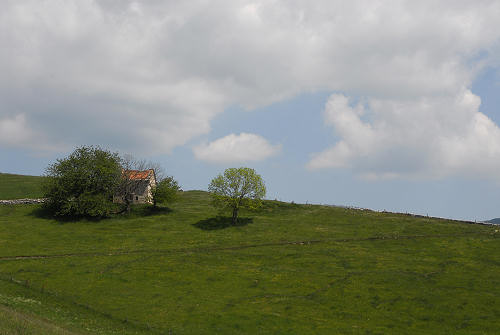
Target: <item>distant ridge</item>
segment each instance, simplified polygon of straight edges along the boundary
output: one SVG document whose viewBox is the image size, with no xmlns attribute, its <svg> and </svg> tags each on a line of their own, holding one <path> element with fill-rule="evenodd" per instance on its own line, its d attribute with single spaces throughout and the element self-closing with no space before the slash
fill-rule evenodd
<svg viewBox="0 0 500 335">
<path fill-rule="evenodd" d="M 500 225 L 500 218 L 495 218 L 490 220 L 484 221 L 487 223 L 498 225 Z"/>
</svg>

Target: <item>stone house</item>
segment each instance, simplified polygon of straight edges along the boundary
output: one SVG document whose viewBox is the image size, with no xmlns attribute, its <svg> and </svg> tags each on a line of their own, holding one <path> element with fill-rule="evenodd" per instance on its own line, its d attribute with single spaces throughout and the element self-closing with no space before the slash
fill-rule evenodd
<svg viewBox="0 0 500 335">
<path fill-rule="evenodd" d="M 124 177 L 126 181 L 122 191 L 122 195 L 115 195 L 113 198 L 113 202 L 118 203 L 124 203 L 125 201 L 124 197 L 127 196 L 132 204 L 148 203 L 152 203 L 152 189 L 156 184 L 156 177 L 154 169 L 142 170 L 144 171 L 136 170 L 125 170 L 122 172 Z"/>
</svg>

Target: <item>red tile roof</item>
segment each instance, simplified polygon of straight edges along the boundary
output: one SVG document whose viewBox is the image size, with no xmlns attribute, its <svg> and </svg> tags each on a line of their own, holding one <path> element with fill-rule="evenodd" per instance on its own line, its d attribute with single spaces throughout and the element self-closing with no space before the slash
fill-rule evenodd
<svg viewBox="0 0 500 335">
<path fill-rule="evenodd" d="M 125 170 L 124 173 L 130 180 L 144 180 L 149 179 L 153 174 L 154 176 L 154 171 L 153 169 L 150 169 L 142 171 L 138 170 Z"/>
</svg>

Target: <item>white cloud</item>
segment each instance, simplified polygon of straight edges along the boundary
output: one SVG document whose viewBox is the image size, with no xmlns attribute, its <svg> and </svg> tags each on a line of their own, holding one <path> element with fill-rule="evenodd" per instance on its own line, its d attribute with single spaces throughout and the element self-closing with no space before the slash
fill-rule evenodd
<svg viewBox="0 0 500 335">
<path fill-rule="evenodd" d="M 45 135 L 37 133 L 31 129 L 27 122 L 24 114 L 19 114 L 12 117 L 0 118 L 0 143 L 7 146 L 20 148 L 28 146 L 45 151 L 56 151 L 65 149 L 64 145 L 55 146 L 48 143 Z"/>
<path fill-rule="evenodd" d="M 384 137 L 382 129 L 389 134 L 398 134 L 399 124 L 410 119 L 416 128 L 429 129 L 439 128 L 448 134 L 439 142 L 457 157 L 463 148 L 473 143 L 485 143 L 482 133 L 492 137 L 496 126 L 489 120 L 481 119 L 476 108 L 456 101 L 467 95 L 473 79 L 484 66 L 498 67 L 500 56 L 500 1 L 473 1 L 313 1 L 175 1 L 19 0 L 3 2 L 0 16 L 0 120 L 8 120 L 23 114 L 31 132 L 45 136 L 48 146 L 88 144 L 99 144 L 116 149 L 143 154 L 166 153 L 209 131 L 211 121 L 229 106 L 242 106 L 249 109 L 285 99 L 301 93 L 321 90 L 344 93 L 349 96 L 360 98 L 367 104 L 372 121 L 354 117 L 347 111 L 338 116 L 347 119 L 331 121 L 343 137 L 338 145 L 314 159 L 310 166 L 346 166 L 363 170 L 357 163 L 364 154 L 360 136 L 372 138 L 379 153 L 385 150 L 387 159 L 393 158 L 383 146 L 401 153 L 416 149 L 410 141 Z M 428 171 L 445 149 L 433 145 L 419 148 L 423 161 L 387 172 L 380 160 L 374 174 L 395 173 L 399 175 Z M 450 163 L 448 171 L 473 169 L 461 163 Z M 17 141 L 15 145 L 40 150 L 33 141 Z M 489 163 L 477 163 L 483 166 L 493 166 L 496 155 L 485 150 Z M 457 112 L 447 104 L 457 108 L 476 112 Z M 418 140 L 424 135 L 411 132 L 411 136 Z M 13 142 L 3 141 L 0 146 L 14 146 Z M 468 139 L 456 136 L 463 129 Z M 339 162 L 333 163 L 327 155 L 334 155 Z M 478 125 L 476 131 L 469 128 L 475 121 Z M 453 126 L 445 126 L 451 119 Z"/>
<path fill-rule="evenodd" d="M 238 134 L 240 135 L 231 134 L 209 143 L 204 143 L 193 148 L 194 155 L 198 159 L 214 163 L 241 163 L 253 161 L 260 161 L 272 156 L 279 152 L 282 146 L 278 145 L 272 145 L 264 138 L 256 134 L 244 133 Z"/>
<path fill-rule="evenodd" d="M 436 178 L 457 174 L 478 177 L 492 177 L 498 179 L 498 172 L 500 168 L 500 128 L 486 116 L 479 112 L 480 98 L 466 89 L 455 96 L 438 96 L 396 101 L 396 100 L 369 99 L 352 107 L 346 96 L 339 94 L 331 95 L 325 107 L 325 122 L 334 127 L 336 133 L 341 139 L 332 147 L 314 155 L 307 167 L 313 169 L 347 167 L 353 169 L 362 176 L 369 178 L 415 177 L 427 177 Z"/>
</svg>

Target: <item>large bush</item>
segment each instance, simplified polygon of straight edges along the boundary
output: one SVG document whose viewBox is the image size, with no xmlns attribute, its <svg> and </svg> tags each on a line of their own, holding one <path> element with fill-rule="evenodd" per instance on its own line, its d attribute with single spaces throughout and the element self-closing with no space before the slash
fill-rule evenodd
<svg viewBox="0 0 500 335">
<path fill-rule="evenodd" d="M 113 208 L 112 198 L 120 181 L 121 171 L 120 158 L 117 153 L 113 153 L 98 147 L 84 146 L 77 149 L 66 158 L 57 160 L 57 162 L 49 166 L 46 171 L 46 181 L 43 186 L 44 195 L 47 199 L 44 205 L 54 216 L 78 216 L 101 217 L 109 215 Z"/>
</svg>

